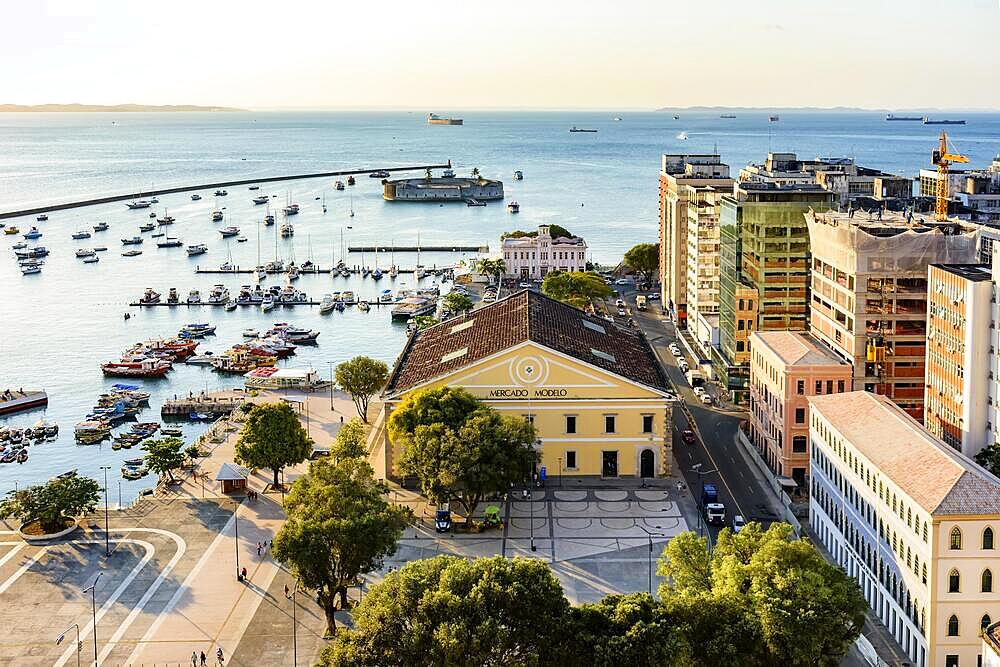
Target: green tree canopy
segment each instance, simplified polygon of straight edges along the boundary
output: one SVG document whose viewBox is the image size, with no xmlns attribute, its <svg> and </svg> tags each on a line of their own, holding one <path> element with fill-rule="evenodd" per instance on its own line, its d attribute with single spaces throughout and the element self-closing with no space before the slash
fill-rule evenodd
<svg viewBox="0 0 1000 667">
<path fill-rule="evenodd" d="M 170 481 L 174 481 L 172 471 L 183 466 L 186 455 L 182 449 L 185 443 L 178 437 L 167 437 L 157 440 L 150 440 L 145 443 L 147 452 L 144 458 L 148 469 L 160 475 L 167 475 Z"/>
<path fill-rule="evenodd" d="M 308 459 L 312 455 L 313 441 L 306 433 L 293 409 L 286 403 L 256 404 L 248 414 L 241 433 L 235 447 L 235 458 L 237 462 L 251 468 L 270 468 L 273 472 L 273 484 L 276 489 L 279 485 L 279 473 L 284 467 L 297 464 Z"/>
<path fill-rule="evenodd" d="M 54 533 L 64 529 L 68 520 L 76 516 L 94 511 L 100 498 L 101 487 L 95 480 L 74 474 L 53 478 L 44 484 L 31 486 L 15 491 L 8 492 L 7 497 L 0 505 L 0 519 L 16 518 L 26 524 L 37 521 L 45 533 Z"/>
<path fill-rule="evenodd" d="M 974 457 L 975 461 L 980 465 L 989 470 L 992 474 L 1000 476 L 1000 444 L 994 443 L 980 450 Z"/>
<path fill-rule="evenodd" d="M 639 667 L 685 667 L 691 664 L 692 651 L 687 639 L 659 603 L 646 593 L 626 595 L 608 595 L 595 604 L 586 604 L 572 609 L 565 634 L 573 638 L 567 642 L 564 662 L 571 664 L 587 664 L 596 667 L 617 667 L 624 665 Z"/>
<path fill-rule="evenodd" d="M 565 622 L 570 607 L 559 583 L 547 565 L 540 560 L 497 557 L 470 561 L 445 555 L 408 563 L 373 587 L 353 613 L 354 626 L 350 631 L 338 633 L 323 655 L 323 665 L 342 667 L 381 667 L 385 665 L 471 667 L 543 666 L 565 664 L 558 656 L 567 640 Z"/>
<path fill-rule="evenodd" d="M 435 503 L 456 502 L 464 509 L 467 525 L 471 525 L 474 511 L 486 495 L 506 491 L 511 483 L 527 478 L 537 459 L 534 428 L 523 418 L 502 415 L 482 403 L 465 390 L 457 387 L 444 387 L 410 394 L 390 416 L 388 426 L 391 440 L 403 447 L 398 464 L 402 473 L 417 478 L 425 495 Z"/>
<path fill-rule="evenodd" d="M 475 261 L 473 268 L 478 273 L 490 277 L 498 283 L 506 273 L 506 262 L 501 258 L 492 259 L 488 258 L 484 258 Z"/>
<path fill-rule="evenodd" d="M 444 307 L 454 314 L 458 314 L 472 309 L 473 303 L 469 297 L 459 292 L 452 291 L 445 295 L 443 299 Z"/>
<path fill-rule="evenodd" d="M 338 385 L 350 395 L 362 420 L 367 423 L 367 410 L 370 399 L 384 386 L 388 379 L 388 368 L 385 363 L 365 356 L 357 356 L 350 360 L 343 362 L 336 367 L 336 380 Z"/>
<path fill-rule="evenodd" d="M 646 282 L 651 284 L 655 275 L 657 274 L 659 266 L 659 254 L 660 256 L 659 244 L 649 243 L 642 243 L 633 247 L 624 254 L 624 264 L 643 277 Z"/>
<path fill-rule="evenodd" d="M 588 272 L 569 272 L 553 271 L 546 274 L 542 286 L 542 292 L 547 295 L 558 300 L 581 309 L 587 309 L 593 300 L 607 298 L 614 294 L 614 290 L 597 274 Z"/>
<path fill-rule="evenodd" d="M 338 595 L 343 609 L 348 607 L 347 591 L 362 574 L 381 568 L 385 558 L 395 551 L 399 539 L 411 516 L 410 509 L 392 504 L 386 500 L 387 487 L 374 479 L 372 468 L 361 458 L 346 458 L 335 462 L 329 459 L 312 462 L 309 473 L 296 481 L 284 503 L 288 518 L 274 539 L 273 556 L 287 565 L 305 588 L 317 591 L 318 600 L 325 612 L 329 633 L 335 632 Z"/>
<path fill-rule="evenodd" d="M 684 612 L 692 628 L 698 628 L 700 609 L 714 609 L 721 614 L 733 604 L 732 614 L 743 613 L 742 632 L 753 640 L 744 646 L 750 655 L 759 647 L 766 652 L 759 664 L 815 665 L 837 665 L 861 631 L 868 606 L 856 583 L 841 570 L 827 562 L 807 540 L 792 539 L 791 525 L 776 522 L 765 532 L 758 523 L 749 523 L 737 534 L 727 529 L 722 531 L 707 563 L 707 581 L 704 539 L 680 536 L 669 542 L 659 562 L 658 575 L 671 578 L 658 591 L 666 607 L 678 613 Z"/>
<path fill-rule="evenodd" d="M 367 455 L 365 429 L 360 419 L 354 418 L 343 424 L 337 433 L 331 453 L 336 461 L 349 458 L 363 458 Z"/>
<path fill-rule="evenodd" d="M 538 230 L 531 231 L 515 230 L 501 234 L 501 240 L 508 238 L 534 238 L 538 236 Z M 549 233 L 552 238 L 557 238 L 561 237 L 572 238 L 573 234 L 566 228 L 554 223 L 549 225 Z"/>
</svg>

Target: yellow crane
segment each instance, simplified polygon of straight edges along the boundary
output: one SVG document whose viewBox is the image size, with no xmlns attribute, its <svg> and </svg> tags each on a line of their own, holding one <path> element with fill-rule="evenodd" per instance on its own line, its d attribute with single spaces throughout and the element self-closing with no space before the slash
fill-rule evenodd
<svg viewBox="0 0 1000 667">
<path fill-rule="evenodd" d="M 937 166 L 938 178 L 936 192 L 936 209 L 935 220 L 944 221 L 948 219 L 949 185 L 949 166 L 953 163 L 969 163 L 969 158 L 964 155 L 948 152 L 948 145 L 947 134 L 942 131 L 939 141 L 939 147 L 932 154 L 932 163 Z"/>
</svg>

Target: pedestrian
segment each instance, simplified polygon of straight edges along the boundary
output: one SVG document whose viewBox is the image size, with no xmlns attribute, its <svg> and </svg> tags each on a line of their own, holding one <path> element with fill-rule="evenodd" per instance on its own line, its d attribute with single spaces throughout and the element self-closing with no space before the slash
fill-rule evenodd
<svg viewBox="0 0 1000 667">
<path fill-rule="evenodd" d="M 269 548 L 272 549 L 273 549 L 273 539 L 269 540 Z"/>
<path fill-rule="evenodd" d="M 289 598 L 290 592 L 289 593 L 289 588 L 287 584 L 285 584 L 284 587 L 284 596 L 287 598 L 285 599 Z"/>
<path fill-rule="evenodd" d="M 216 654 L 219 665 L 223 665 L 224 663 L 224 659 L 223 648 L 219 647 Z"/>
<path fill-rule="evenodd" d="M 259 541 L 257 544 L 257 555 L 260 556 L 261 554 L 262 545 Z"/>
<path fill-rule="evenodd" d="M 245 567 L 243 567 L 241 571 L 241 578 L 244 580 L 248 579 L 247 578 L 247 571 Z"/>
<path fill-rule="evenodd" d="M 191 661 L 192 667 L 198 667 L 198 655 L 196 651 L 193 651 L 191 657 Z"/>
<path fill-rule="evenodd" d="M 205 667 L 207 663 L 207 659 L 205 654 L 203 650 L 200 653 L 200 663 L 201 667 Z"/>
</svg>

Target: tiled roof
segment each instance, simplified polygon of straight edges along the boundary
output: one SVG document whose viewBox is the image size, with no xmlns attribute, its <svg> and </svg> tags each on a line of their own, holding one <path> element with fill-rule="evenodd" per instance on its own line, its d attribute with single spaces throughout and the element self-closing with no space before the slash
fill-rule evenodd
<svg viewBox="0 0 1000 667">
<path fill-rule="evenodd" d="M 493 303 L 414 334 L 410 337 L 397 362 L 385 389 L 386 394 L 396 394 L 448 374 L 529 340 L 533 342 L 627 379 L 663 392 L 670 392 L 670 386 L 658 361 L 640 330 L 623 327 L 603 319 L 590 316 L 578 309 L 530 290 L 523 290 Z"/>
<path fill-rule="evenodd" d="M 926 511 L 936 516 L 959 515 L 1000 514 L 1000 480 L 970 459 L 935 437 L 886 397 L 863 391 L 809 397 L 810 407 L 829 422 L 860 453 Z"/>
</svg>

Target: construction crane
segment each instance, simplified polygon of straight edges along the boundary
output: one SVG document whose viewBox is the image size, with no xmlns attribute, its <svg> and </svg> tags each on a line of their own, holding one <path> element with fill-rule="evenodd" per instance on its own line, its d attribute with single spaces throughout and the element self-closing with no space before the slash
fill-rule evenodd
<svg viewBox="0 0 1000 667">
<path fill-rule="evenodd" d="M 932 163 L 937 166 L 938 179 L 937 177 L 935 221 L 946 221 L 948 217 L 948 203 L 950 198 L 949 185 L 949 166 L 953 163 L 969 163 L 969 158 L 964 155 L 948 152 L 948 145 L 947 134 L 942 131 L 939 141 L 939 147 L 932 154 Z"/>
</svg>

